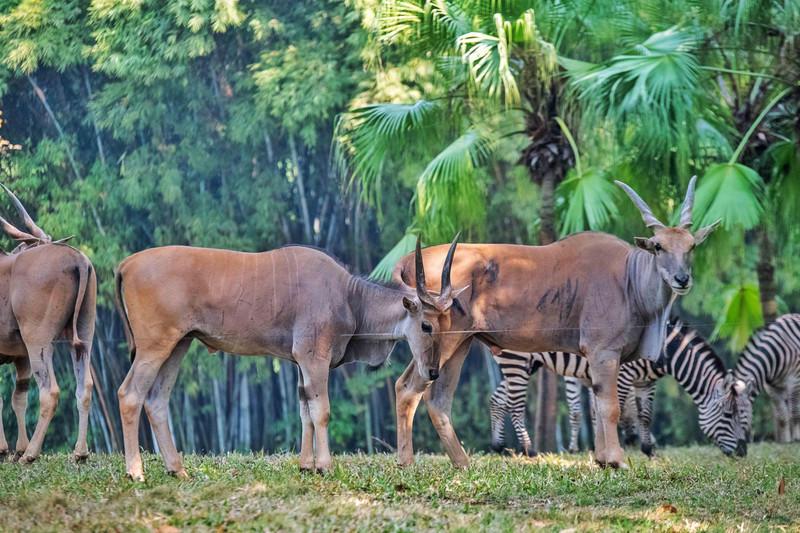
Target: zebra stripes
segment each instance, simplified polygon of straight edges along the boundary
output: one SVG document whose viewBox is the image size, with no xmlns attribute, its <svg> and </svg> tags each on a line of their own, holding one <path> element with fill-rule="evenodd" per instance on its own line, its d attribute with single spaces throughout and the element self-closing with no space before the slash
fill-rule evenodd
<svg viewBox="0 0 800 533">
<path fill-rule="evenodd" d="M 692 398 L 698 410 L 700 428 L 727 454 L 746 455 L 745 433 L 737 404 L 739 391 L 745 386 L 740 381 L 736 388 L 733 376 L 725 370 L 723 362 L 695 330 L 685 326 L 680 321 L 670 320 L 665 349 L 665 366 L 658 370 L 651 362 L 641 359 L 621 365 L 618 383 L 618 394 L 621 412 L 628 414 L 624 427 L 638 427 L 642 451 L 648 455 L 652 454 L 652 438 L 650 431 L 653 399 L 656 381 L 667 374 L 672 375 Z M 559 374 L 575 378 L 569 385 L 571 435 L 570 450 L 577 450 L 577 434 L 580 423 L 580 384 L 590 385 L 591 374 L 587 359 L 563 352 L 529 353 L 505 351 L 495 357 L 505 377 L 491 397 L 492 440 L 494 449 L 502 449 L 504 445 L 503 427 L 505 414 L 510 413 L 514 428 L 523 449 L 530 452 L 530 440 L 525 425 L 524 416 L 528 382 L 533 374 L 543 366 Z"/>
<path fill-rule="evenodd" d="M 734 370 L 734 375 L 745 383 L 745 395 L 751 401 L 762 391 L 766 392 L 772 402 L 775 424 L 775 439 L 779 442 L 800 441 L 800 314 L 786 314 L 759 331 L 751 338 L 740 357 Z M 741 402 L 738 407 L 749 439 L 752 423 L 752 401 Z"/>
<path fill-rule="evenodd" d="M 588 359 L 564 352 L 525 352 L 504 351 L 494 357 L 504 377 L 490 398 L 490 415 L 492 427 L 492 448 L 497 451 L 503 450 L 505 446 L 504 425 L 505 415 L 510 414 L 517 438 L 524 451 L 530 455 L 534 453 L 525 423 L 525 412 L 528 382 L 533 374 L 543 366 L 561 375 L 585 378 L 589 375 Z"/>
</svg>

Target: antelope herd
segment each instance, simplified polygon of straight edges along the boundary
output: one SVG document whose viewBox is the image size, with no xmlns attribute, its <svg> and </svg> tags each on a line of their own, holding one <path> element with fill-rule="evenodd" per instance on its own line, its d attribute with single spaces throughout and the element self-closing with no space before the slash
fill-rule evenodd
<svg viewBox="0 0 800 533">
<path fill-rule="evenodd" d="M 130 352 L 131 367 L 119 390 L 127 475 L 136 480 L 144 480 L 137 429 L 143 406 L 169 473 L 187 478 L 167 420 L 169 399 L 183 358 L 194 338 L 210 350 L 242 355 L 271 355 L 292 361 L 300 368 L 298 393 L 302 426 L 300 468 L 326 471 L 332 466 L 327 434 L 329 417 L 328 378 L 330 369 L 353 362 L 382 365 L 400 339 L 409 343 L 413 359 L 396 383 L 397 451 L 400 465 L 413 463 L 412 427 L 414 414 L 422 399 L 447 454 L 456 466 L 465 467 L 470 462 L 454 430 L 450 411 L 460 371 L 473 339 L 489 347 L 504 369 L 514 369 L 524 385 L 510 396 L 507 384 L 492 397 L 494 436 L 511 401 L 523 398 L 528 377 L 540 366 L 582 379 L 591 386 L 596 417 L 594 458 L 601 466 L 626 467 L 617 429 L 621 410 L 618 390 L 621 365 L 644 364 L 655 375 L 680 357 L 701 370 L 706 359 L 713 372 L 697 371 L 698 402 L 711 420 L 724 420 L 725 436 L 707 431 L 727 453 L 746 448 L 754 394 L 766 389 L 775 402 L 781 440 L 800 439 L 800 315 L 790 315 L 753 337 L 741 369 L 726 375 L 713 358 L 686 344 L 664 350 L 672 303 L 692 288 L 691 255 L 719 223 L 691 232 L 695 181 L 691 178 L 675 228 L 661 223 L 644 200 L 626 184 L 616 182 L 633 201 L 653 236 L 634 238 L 635 247 L 609 234 L 590 232 L 573 235 L 545 247 L 478 243 L 420 248 L 398 261 L 391 285 L 382 285 L 354 276 L 325 252 L 295 245 L 257 254 L 176 245 L 145 250 L 122 260 L 116 272 L 116 298 Z M 14 194 L 4 187 L 28 231 L 23 231 L 0 217 L 5 233 L 20 244 L 10 253 L 0 254 L 0 363 L 15 363 L 17 376 L 12 405 L 19 427 L 14 456 L 24 463 L 37 459 L 60 395 L 52 362 L 55 340 L 68 340 L 76 377 L 79 429 L 74 455 L 77 461 L 88 457 L 87 426 L 93 385 L 90 362 L 96 307 L 97 278 L 88 257 L 62 240 L 55 241 L 37 225 Z M 30 375 L 36 380 L 40 401 L 39 419 L 30 442 L 24 425 Z M 0 456 L 9 453 L 0 417 Z"/>
</svg>

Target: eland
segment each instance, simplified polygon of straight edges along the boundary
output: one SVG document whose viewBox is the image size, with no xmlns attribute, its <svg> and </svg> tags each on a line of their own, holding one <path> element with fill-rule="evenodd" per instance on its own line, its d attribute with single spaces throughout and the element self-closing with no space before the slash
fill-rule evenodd
<svg viewBox="0 0 800 533">
<path fill-rule="evenodd" d="M 450 329 L 450 313 L 454 298 L 449 275 L 457 242 L 453 241 L 440 265 L 439 295 L 427 291 L 421 257 L 417 264 L 416 289 L 406 285 L 384 286 L 356 277 L 324 252 L 307 247 L 291 246 L 263 253 L 246 253 L 224 250 L 176 246 L 149 249 L 130 256 L 119 265 L 116 276 L 116 291 L 133 363 L 118 393 L 122 420 L 127 475 L 136 480 L 144 480 L 138 437 L 138 424 L 143 404 L 168 471 L 181 478 L 188 477 L 174 443 L 168 420 L 168 402 L 182 360 L 194 338 L 211 350 L 241 355 L 273 355 L 296 363 L 299 368 L 298 392 L 302 425 L 300 469 L 324 471 L 332 467 L 328 439 L 329 404 L 328 381 L 330 369 L 350 362 L 363 362 L 375 366 L 384 363 L 399 340 L 407 340 L 414 358 L 411 367 L 421 381 L 430 382 L 439 373 L 439 331 Z"/>
<path fill-rule="evenodd" d="M 456 303 L 449 330 L 441 331 L 439 379 L 432 383 L 409 366 L 396 383 L 398 461 L 402 466 L 413 462 L 412 425 L 417 405 L 424 395 L 430 417 L 447 454 L 456 466 L 466 467 L 470 463 L 451 423 L 451 406 L 460 371 L 472 338 L 477 338 L 496 351 L 501 349 L 532 352 L 563 351 L 584 355 L 589 361 L 597 403 L 598 420 L 595 438 L 595 459 L 601 466 L 626 467 L 616 429 L 620 414 L 617 396 L 617 379 L 620 363 L 640 356 L 655 362 L 660 360 L 670 306 L 677 295 L 687 294 L 692 285 L 691 262 L 693 250 L 719 225 L 719 221 L 694 233 L 690 232 L 696 178 L 690 180 L 677 227 L 668 227 L 659 221 L 645 202 L 629 186 L 616 181 L 636 205 L 653 237 L 635 237 L 635 247 L 612 235 L 596 232 L 580 233 L 545 246 L 493 244 L 462 244 L 452 267 L 453 284 L 468 287 Z M 422 251 L 424 268 L 431 273 L 443 269 L 446 247 L 434 246 Z M 414 286 L 414 256 L 407 255 L 395 266 L 394 280 Z"/>
<path fill-rule="evenodd" d="M 30 463 L 39 456 L 47 429 L 57 407 L 60 391 L 53 368 L 54 343 L 61 339 L 69 341 L 76 380 L 76 394 L 79 417 L 78 435 L 73 457 L 80 462 L 88 456 L 87 437 L 89 412 L 93 385 L 90 362 L 96 311 L 96 274 L 89 259 L 79 251 L 63 243 L 67 240 L 55 241 L 37 225 L 14 194 L 4 186 L 29 232 L 22 231 L 0 216 L 0 222 L 6 234 L 20 243 L 10 254 L 0 253 L 0 363 L 13 363 L 16 368 L 16 383 L 11 403 L 19 426 L 15 452 L 21 462 Z M 28 440 L 25 422 L 28 388 L 32 373 L 38 386 L 40 407 L 39 418 L 32 438 Z M 0 456 L 9 452 L 0 420 Z"/>
</svg>

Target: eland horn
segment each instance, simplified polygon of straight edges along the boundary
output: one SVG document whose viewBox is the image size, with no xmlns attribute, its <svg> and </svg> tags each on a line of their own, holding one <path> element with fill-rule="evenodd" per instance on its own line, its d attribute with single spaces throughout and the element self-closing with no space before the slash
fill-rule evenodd
<svg viewBox="0 0 800 533">
<path fill-rule="evenodd" d="M 695 186 L 697 177 L 693 176 L 690 180 L 682 207 L 679 226 L 683 228 L 690 228 L 692 224 L 692 212 L 694 201 Z"/>
<path fill-rule="evenodd" d="M 7 220 L 0 216 L 0 225 L 9 237 L 15 240 L 25 242 L 36 242 L 40 240 L 40 239 L 32 235 L 22 231 L 18 229 L 7 221 Z"/>
<path fill-rule="evenodd" d="M 420 237 L 418 236 L 416 241 L 415 258 L 416 274 L 415 272 L 416 282 L 416 287 L 417 295 L 420 301 L 431 305 L 435 304 L 433 298 L 429 295 L 426 284 L 423 260 L 422 255 Z"/>
<path fill-rule="evenodd" d="M 15 194 L 4 185 L 0 184 L 10 197 L 18 212 L 27 228 L 30 230 L 32 236 L 42 241 L 49 242 L 53 239 L 48 235 L 38 226 L 35 223 Z"/>
<path fill-rule="evenodd" d="M 455 252 L 460 235 L 459 231 L 453 240 L 447 253 L 442 272 L 441 283 L 440 301 L 445 302 L 450 298 L 452 293 L 451 276 L 451 270 Z"/>
<path fill-rule="evenodd" d="M 615 184 L 624 190 L 639 210 L 644 221 L 647 227 L 653 229 L 660 229 L 666 226 L 655 217 L 651 209 L 643 199 L 630 187 L 621 181 L 615 180 Z"/>
</svg>

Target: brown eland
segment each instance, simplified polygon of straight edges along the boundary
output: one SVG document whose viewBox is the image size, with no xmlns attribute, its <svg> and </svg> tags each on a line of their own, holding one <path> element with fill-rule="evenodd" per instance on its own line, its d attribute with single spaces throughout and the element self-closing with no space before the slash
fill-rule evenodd
<svg viewBox="0 0 800 533">
<path fill-rule="evenodd" d="M 692 286 L 691 261 L 693 248 L 707 238 L 718 222 L 691 234 L 695 180 L 691 178 L 677 228 L 663 225 L 643 200 L 626 184 L 615 182 L 633 199 L 653 237 L 636 237 L 634 247 L 612 235 L 595 232 L 580 233 L 546 246 L 490 244 L 462 244 L 452 267 L 453 284 L 469 287 L 455 304 L 449 331 L 441 331 L 439 380 L 432 382 L 409 367 L 396 382 L 398 458 L 401 465 L 413 463 L 412 424 L 417 405 L 424 395 L 430 417 L 447 454 L 456 466 L 466 467 L 469 461 L 451 423 L 451 406 L 460 371 L 472 338 L 477 338 L 495 350 L 502 349 L 533 352 L 564 351 L 585 355 L 591 367 L 598 408 L 598 421 L 595 439 L 595 460 L 603 466 L 625 467 L 617 433 L 619 410 L 617 398 L 617 377 L 620 363 L 640 356 L 656 362 L 660 357 L 670 306 L 676 295 L 686 294 Z M 435 246 L 422 251 L 425 270 L 432 272 L 442 270 L 446 248 Z M 415 285 L 414 257 L 408 254 L 397 265 L 393 278 L 409 285 Z"/>
<path fill-rule="evenodd" d="M 450 328 L 450 309 L 453 300 L 450 285 L 450 269 L 456 245 L 455 239 L 439 266 L 441 295 L 428 294 L 423 281 L 415 289 L 399 283 L 396 287 L 383 286 L 354 276 L 328 255 L 313 248 L 292 246 L 261 253 L 246 253 L 224 250 L 174 246 L 145 250 L 122 261 L 116 275 L 117 296 L 131 351 L 132 366 L 119 391 L 127 474 L 136 480 L 144 479 L 138 443 L 138 424 L 143 404 L 168 471 L 180 477 L 187 477 L 168 425 L 168 403 L 181 361 L 194 338 L 210 350 L 242 355 L 272 355 L 295 362 L 299 367 L 299 397 L 302 426 L 300 468 L 324 471 L 332 467 L 327 430 L 330 412 L 328 393 L 329 370 L 346 363 L 362 362 L 375 366 L 385 362 L 399 339 L 408 341 L 414 358 L 411 367 L 423 382 L 438 376 L 438 331 Z M 420 261 L 416 279 L 425 280 Z"/>
<path fill-rule="evenodd" d="M 55 241 L 37 225 L 14 194 L 4 186 L 29 232 L 21 231 L 0 216 L 0 222 L 6 234 L 20 243 L 11 254 L 0 253 L 0 363 L 13 363 L 16 368 L 16 382 L 11 403 L 18 423 L 18 436 L 15 449 L 20 462 L 32 462 L 39 456 L 47 429 L 57 407 L 59 390 L 53 367 L 54 342 L 61 340 L 69 341 L 76 380 L 76 395 L 79 414 L 78 436 L 74 452 L 75 460 L 84 460 L 88 455 L 87 438 L 88 420 L 93 384 L 90 359 L 95 324 L 96 302 L 96 274 L 86 255 L 60 241 Z M 28 440 L 25 422 L 27 395 L 31 373 L 35 379 L 39 390 L 40 414 L 33 436 Z M 0 455 L 8 454 L 8 447 L 0 421 Z"/>
</svg>

